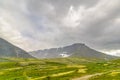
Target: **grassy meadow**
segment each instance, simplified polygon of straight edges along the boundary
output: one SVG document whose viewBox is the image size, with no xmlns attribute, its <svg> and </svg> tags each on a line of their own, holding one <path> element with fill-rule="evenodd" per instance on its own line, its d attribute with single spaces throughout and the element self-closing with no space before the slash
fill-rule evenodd
<svg viewBox="0 0 120 80">
<path fill-rule="evenodd" d="M 120 60 L 116 60 L 106 61 L 94 59 L 76 58 L 65 58 L 47 59 L 40 59 L 42 60 L 36 59 L 31 59 L 13 58 L 0 58 L 0 80 L 71 80 L 77 78 L 79 78 L 83 76 L 90 75 L 94 74 L 101 73 L 101 75 L 96 75 L 89 78 L 89 80 L 120 80 Z"/>
</svg>

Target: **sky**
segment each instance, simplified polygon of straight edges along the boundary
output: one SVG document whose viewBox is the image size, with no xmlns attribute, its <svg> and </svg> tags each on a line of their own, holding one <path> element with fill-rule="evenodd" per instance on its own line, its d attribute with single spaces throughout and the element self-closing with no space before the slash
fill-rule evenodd
<svg viewBox="0 0 120 80">
<path fill-rule="evenodd" d="M 120 4 L 120 0 L 0 0 L 0 37 L 23 49 L 27 51 L 32 51 L 42 49 L 57 47 L 69 45 L 75 43 L 83 43 L 92 48 L 102 52 L 105 52 L 109 54 L 115 54 L 120 56 Z"/>
</svg>

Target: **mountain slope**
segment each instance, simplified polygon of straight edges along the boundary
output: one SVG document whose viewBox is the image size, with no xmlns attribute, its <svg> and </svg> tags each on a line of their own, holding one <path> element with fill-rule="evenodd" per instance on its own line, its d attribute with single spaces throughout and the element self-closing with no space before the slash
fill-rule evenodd
<svg viewBox="0 0 120 80">
<path fill-rule="evenodd" d="M 32 58 L 32 56 L 23 50 L 13 45 L 5 40 L 1 38 L 0 39 L 0 57 L 14 57 L 27 58 Z"/>
<path fill-rule="evenodd" d="M 76 57 L 89 58 L 93 58 L 106 59 L 113 58 L 115 57 L 102 53 L 97 51 L 90 48 L 84 44 L 78 43 L 68 46 L 58 48 L 54 48 L 41 50 L 30 52 L 30 54 L 38 58 L 51 58 L 66 57 Z"/>
</svg>

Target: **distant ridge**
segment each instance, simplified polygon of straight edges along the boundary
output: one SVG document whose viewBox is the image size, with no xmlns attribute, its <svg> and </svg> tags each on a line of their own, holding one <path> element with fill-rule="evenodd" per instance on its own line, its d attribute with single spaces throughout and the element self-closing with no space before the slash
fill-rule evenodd
<svg viewBox="0 0 120 80">
<path fill-rule="evenodd" d="M 41 50 L 31 52 L 29 53 L 35 57 L 40 58 L 54 58 L 69 57 L 74 57 L 89 58 L 93 58 L 104 59 L 108 59 L 115 58 L 115 56 L 113 56 L 102 53 L 90 48 L 84 44 L 82 43 L 76 43 L 68 46 L 56 48 L 53 48 Z"/>
<path fill-rule="evenodd" d="M 32 56 L 25 51 L 17 47 L 5 40 L 1 38 L 0 39 L 0 57 L 11 57 L 24 58 L 34 58 Z"/>
</svg>

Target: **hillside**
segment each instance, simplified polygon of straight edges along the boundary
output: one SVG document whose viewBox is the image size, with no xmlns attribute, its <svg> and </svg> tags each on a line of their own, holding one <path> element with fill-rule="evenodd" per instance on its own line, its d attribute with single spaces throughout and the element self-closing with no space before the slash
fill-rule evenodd
<svg viewBox="0 0 120 80">
<path fill-rule="evenodd" d="M 25 51 L 17 47 L 5 40 L 1 38 L 0 39 L 0 57 L 13 57 L 26 58 L 32 58 L 32 56 L 30 55 Z"/>
<path fill-rule="evenodd" d="M 30 54 L 38 58 L 55 58 L 70 57 L 76 57 L 87 58 L 91 58 L 106 59 L 114 58 L 116 57 L 112 56 L 102 53 L 90 48 L 84 44 L 78 43 L 76 43 L 68 46 L 57 48 L 53 48 L 41 50 L 30 52 Z"/>
</svg>

